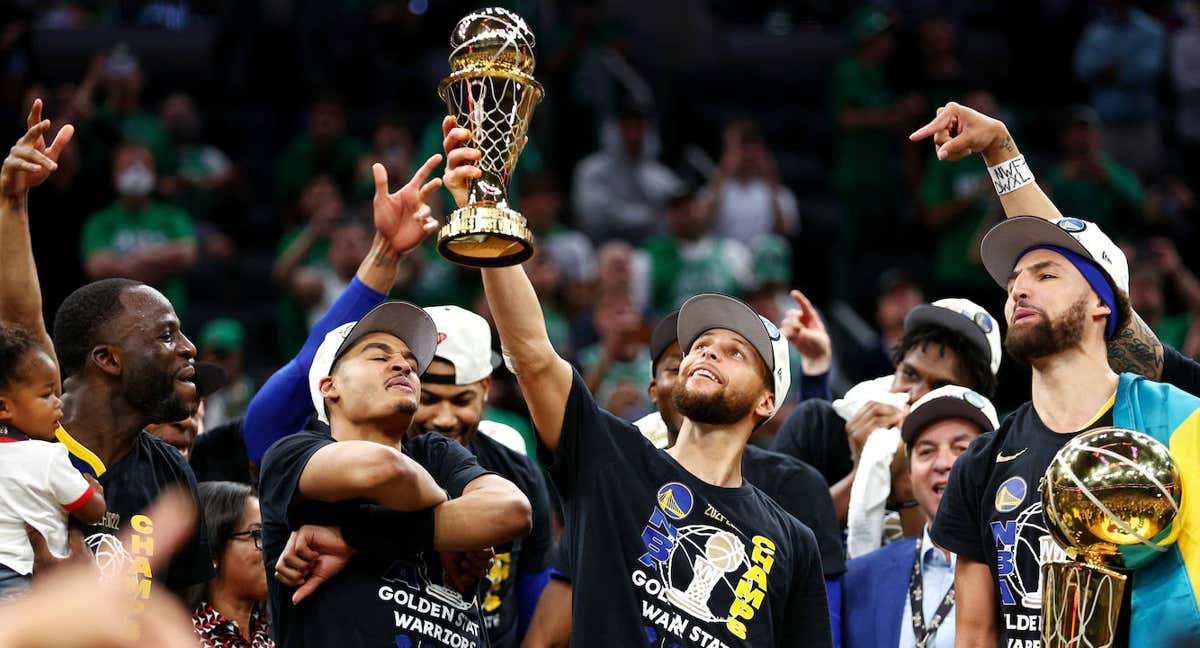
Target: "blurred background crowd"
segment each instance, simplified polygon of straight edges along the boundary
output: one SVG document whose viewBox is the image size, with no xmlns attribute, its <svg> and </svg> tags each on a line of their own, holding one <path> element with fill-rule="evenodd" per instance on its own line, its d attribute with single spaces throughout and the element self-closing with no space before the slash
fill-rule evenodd
<svg viewBox="0 0 1200 648">
<path fill-rule="evenodd" d="M 630 419 L 649 412 L 647 343 L 653 322 L 699 291 L 739 295 L 772 321 L 781 320 L 789 288 L 800 287 L 821 308 L 835 342 L 834 392 L 892 370 L 889 352 L 912 305 L 948 296 L 969 297 L 998 314 L 1003 300 L 978 262 L 978 238 L 1002 217 L 984 166 L 976 159 L 936 164 L 929 144 L 910 144 L 906 135 L 953 99 L 1008 123 L 1041 182 L 1064 214 L 1094 221 L 1122 242 L 1131 261 L 1131 303 L 1163 341 L 1193 358 L 1200 354 L 1200 283 L 1185 252 L 1195 242 L 1200 166 L 1200 2 L 1173 0 L 905 1 L 865 4 L 822 0 L 717 2 L 698 0 L 520 0 L 500 3 L 526 17 L 537 37 L 537 77 L 547 87 L 509 193 L 538 236 L 539 254 L 527 264 L 557 349 L 579 366 L 601 405 Z M 79 129 L 57 172 L 31 197 L 32 235 L 49 321 L 65 294 L 88 280 L 121 275 L 156 285 L 172 301 L 205 359 L 224 364 L 232 383 L 207 401 L 203 420 L 209 427 L 240 416 L 259 382 L 300 347 L 309 328 L 351 279 L 371 240 L 372 162 L 382 161 L 395 185 L 441 146 L 439 80 L 446 74 L 450 27 L 478 3 L 419 0 L 263 0 L 9 0 L 0 9 L 0 118 L 10 142 L 21 136 L 32 99 L 45 98 L 47 117 Z M 422 305 L 457 304 L 487 316 L 478 278 L 438 257 L 431 240 L 408 260 L 392 295 Z M 500 381 L 488 415 L 528 433 L 518 391 Z M 1024 368 L 1006 362 L 996 405 L 1004 411 L 1028 398 Z"/>
</svg>

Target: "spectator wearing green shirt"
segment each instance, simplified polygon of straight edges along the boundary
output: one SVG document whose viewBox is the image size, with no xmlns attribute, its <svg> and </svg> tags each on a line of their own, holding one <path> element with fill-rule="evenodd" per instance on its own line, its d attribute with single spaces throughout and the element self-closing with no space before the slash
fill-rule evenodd
<svg viewBox="0 0 1200 648">
<path fill-rule="evenodd" d="M 685 187 L 670 199 L 666 212 L 667 233 L 653 236 L 646 240 L 642 248 L 649 260 L 649 281 L 654 311 L 661 317 L 681 307 L 684 301 L 697 294 L 714 292 L 741 298 L 752 284 L 752 262 L 750 252 L 742 242 L 714 234 L 714 212 L 701 207 L 694 188 Z"/>
<path fill-rule="evenodd" d="M 635 310 L 628 294 L 618 292 L 604 295 L 599 298 L 594 311 L 594 325 L 600 337 L 599 342 L 580 351 L 578 359 L 586 384 L 600 406 L 616 415 L 631 421 L 651 412 L 652 405 L 645 387 L 650 378 L 649 371 L 648 331 L 640 314 Z"/>
<path fill-rule="evenodd" d="M 310 112 L 307 130 L 294 138 L 276 162 L 275 170 L 277 186 L 281 196 L 288 198 L 296 196 L 313 177 L 322 174 L 330 175 L 343 193 L 349 192 L 353 186 L 360 157 L 366 152 L 367 148 L 363 142 L 347 133 L 344 112 L 339 103 L 331 99 L 323 99 L 314 104 Z"/>
<path fill-rule="evenodd" d="M 226 384 L 206 398 L 203 419 L 205 429 L 211 429 L 243 416 L 256 389 L 253 379 L 245 373 L 244 352 L 246 332 L 240 321 L 230 318 L 219 318 L 209 322 L 201 330 L 199 340 L 198 359 L 217 364 L 225 371 L 227 378 Z"/>
<path fill-rule="evenodd" d="M 853 54 L 835 63 L 831 79 L 832 110 L 836 126 L 832 180 L 846 212 L 847 240 L 853 253 L 895 247 L 897 229 L 895 220 L 900 201 L 901 179 L 900 146 L 904 139 L 898 135 L 914 123 L 924 111 L 924 101 L 915 94 L 896 99 L 886 77 L 886 66 L 896 47 L 889 18 L 877 9 L 868 7 L 855 11 L 848 23 L 848 33 L 856 49 Z"/>
<path fill-rule="evenodd" d="M 1095 111 L 1084 105 L 1071 110 L 1070 121 L 1063 135 L 1064 158 L 1051 172 L 1047 181 L 1050 196 L 1063 213 L 1092 221 L 1115 237 L 1135 231 L 1142 220 L 1144 192 L 1141 182 L 1133 171 L 1117 162 L 1102 150 L 1100 121 Z"/>
<path fill-rule="evenodd" d="M 962 294 L 975 299 L 974 295 L 983 290 L 992 291 L 992 285 L 978 258 L 979 242 L 990 226 L 1001 217 L 991 181 L 986 170 L 973 160 L 925 164 L 919 192 L 922 223 L 931 233 L 935 244 L 932 273 L 939 292 L 950 294 Z M 965 104 L 989 116 L 999 117 L 999 107 L 989 91 L 975 91 L 963 97 Z"/>
<path fill-rule="evenodd" d="M 181 319 L 186 322 L 186 286 L 183 275 L 197 261 L 197 245 L 192 221 L 184 210 L 152 199 L 156 180 L 154 159 L 149 149 L 141 144 L 128 143 L 118 146 L 113 159 L 113 178 L 118 198 L 114 204 L 90 216 L 84 225 L 81 240 L 81 252 L 85 273 L 91 281 L 112 277 L 130 278 L 156 287 L 170 300 Z"/>
</svg>

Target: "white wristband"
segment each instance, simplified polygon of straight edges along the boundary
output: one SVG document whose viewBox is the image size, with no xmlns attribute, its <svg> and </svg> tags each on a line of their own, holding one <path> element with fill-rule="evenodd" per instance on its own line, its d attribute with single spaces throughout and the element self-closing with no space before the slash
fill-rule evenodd
<svg viewBox="0 0 1200 648">
<path fill-rule="evenodd" d="M 996 165 L 987 168 L 997 194 L 1002 196 L 1033 183 L 1035 180 L 1033 175 L 1026 163 L 1023 155 L 1019 155 L 1011 159 Z"/>
</svg>

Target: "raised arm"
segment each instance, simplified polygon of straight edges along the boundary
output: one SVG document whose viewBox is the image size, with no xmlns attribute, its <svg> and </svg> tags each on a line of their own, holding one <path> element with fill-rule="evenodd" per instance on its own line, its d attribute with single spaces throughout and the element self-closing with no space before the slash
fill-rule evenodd
<svg viewBox="0 0 1200 648">
<path fill-rule="evenodd" d="M 558 355 L 551 344 L 538 298 L 523 268 L 515 267 L 483 269 L 482 275 L 487 301 L 500 336 L 502 348 L 526 398 L 532 418 L 542 443 L 552 451 L 557 448 L 567 401 L 572 382 L 572 370 L 569 364 Z M 478 149 L 466 148 L 471 136 L 466 129 L 455 127 L 454 117 L 448 117 L 443 121 L 444 145 L 447 161 L 444 183 L 460 207 L 466 203 L 468 179 L 480 176 L 480 170 L 472 164 L 480 157 Z"/>
<path fill-rule="evenodd" d="M 61 128 L 50 146 L 46 145 L 44 137 L 52 122 L 42 119 L 42 101 L 36 99 L 27 118 L 28 131 L 11 149 L 0 170 L 0 318 L 22 326 L 36 335 L 47 353 L 57 362 L 52 342 L 43 318 L 40 286 L 30 241 L 28 207 L 28 191 L 42 182 L 57 168 L 57 159 L 72 138 L 74 127 L 68 124 Z"/>
<path fill-rule="evenodd" d="M 953 101 L 938 109 L 933 120 L 910 135 L 910 140 L 917 141 L 932 137 L 938 159 L 943 160 L 958 160 L 978 152 L 990 168 L 1017 158 L 1020 153 L 1006 126 L 999 121 Z M 1137 373 L 1153 380 L 1162 378 L 1164 349 L 1162 343 L 1135 311 L 1127 326 L 1108 341 L 1109 362 L 1115 371 Z M 1050 219 L 1064 216 L 1035 181 L 999 196 L 1006 217 L 1029 215 Z M 1020 177 L 1032 173 L 1026 165 L 1017 164 L 1005 171 Z"/>
<path fill-rule="evenodd" d="M 395 511 L 414 511 L 436 506 L 448 500 L 446 493 L 420 464 L 394 448 L 366 441 L 346 441 L 325 446 L 313 454 L 305 466 L 299 482 L 298 493 L 306 499 L 328 502 L 334 502 L 360 498 L 369 499 Z"/>
<path fill-rule="evenodd" d="M 244 438 L 251 461 L 259 465 L 267 449 L 276 441 L 301 429 L 312 414 L 308 399 L 308 373 L 315 353 L 327 333 L 340 325 L 357 320 L 385 299 L 395 279 L 400 260 L 438 226 L 427 204 L 429 198 L 441 185 L 441 178 L 425 180 L 441 160 L 440 154 L 428 159 L 405 186 L 393 193 L 389 192 L 386 172 L 381 164 L 374 164 L 376 194 L 373 205 L 376 233 L 369 252 L 360 265 L 355 278 L 313 328 L 298 355 L 273 374 L 250 402 L 245 417 Z"/>
</svg>

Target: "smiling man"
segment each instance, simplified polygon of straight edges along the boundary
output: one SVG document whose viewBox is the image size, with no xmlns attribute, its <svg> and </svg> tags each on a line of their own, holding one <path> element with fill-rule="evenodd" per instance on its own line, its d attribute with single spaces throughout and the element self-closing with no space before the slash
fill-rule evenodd
<svg viewBox="0 0 1200 648">
<path fill-rule="evenodd" d="M 48 147 L 44 139 L 51 122 L 41 118 L 42 103 L 37 100 L 27 118 L 28 130 L 12 149 L 0 172 L 0 319 L 17 323 L 32 331 L 59 366 L 63 380 L 63 418 L 56 436 L 67 446 L 78 469 L 95 475 L 104 488 L 109 511 L 99 524 L 84 528 L 87 543 L 96 551 L 102 570 L 114 574 L 145 565 L 156 534 L 165 531 L 143 512 L 165 488 L 180 484 L 198 501 L 193 473 L 175 449 L 144 431 L 145 426 L 187 418 L 197 397 L 193 361 L 196 349 L 180 329 L 180 322 L 171 303 L 158 291 L 134 280 L 108 279 L 88 284 L 69 294 L 55 314 L 52 339 L 43 319 L 41 293 L 29 236 L 28 192 L 57 169 L 56 161 L 72 137 L 73 127 L 65 124 Z M 139 571 L 138 598 L 146 598 L 159 582 L 176 591 L 211 578 L 212 568 L 202 517 L 186 546 L 165 568 Z M 127 546 L 117 538 L 120 530 L 129 530 Z"/>
<path fill-rule="evenodd" d="M 933 389 L 950 384 L 963 385 L 990 397 L 993 393 L 1001 358 L 999 326 L 985 309 L 966 299 L 948 298 L 915 307 L 905 317 L 904 334 L 894 350 L 895 370 L 890 380 L 888 391 L 907 394 L 910 405 Z M 827 400 L 810 399 L 800 404 L 782 425 L 771 446 L 772 450 L 798 458 L 820 471 L 826 479 L 841 523 L 846 524 L 851 488 L 858 470 L 859 455 L 868 438 L 876 429 L 898 427 L 903 423 L 907 409 L 876 402 L 866 404 L 848 420 L 843 420 Z M 905 516 L 905 529 L 918 523 L 909 480 L 902 474 L 894 474 L 891 486 L 891 500 Z M 904 450 L 901 446 L 897 451 L 897 462 Z"/>
<path fill-rule="evenodd" d="M 953 464 L 975 438 L 998 427 L 997 416 L 991 402 L 972 390 L 951 384 L 931 391 L 916 402 L 903 424 L 901 432 L 906 448 L 913 494 L 924 522 L 924 530 L 919 537 L 905 538 L 849 562 L 843 584 L 842 597 L 843 647 L 848 648 L 880 648 L 924 646 L 931 648 L 953 648 L 955 644 L 954 590 L 953 585 L 955 556 L 931 541 L 928 528 L 936 516 Z"/>
<path fill-rule="evenodd" d="M 491 384 L 491 374 L 498 360 L 491 347 L 491 328 L 483 317 L 456 306 L 449 305 L 425 308 L 437 328 L 438 342 L 433 360 L 421 378 L 421 401 L 409 432 L 412 437 L 428 434 L 440 434 L 460 444 L 474 454 L 480 465 L 514 483 L 530 501 L 532 512 L 532 529 L 529 535 L 497 547 L 493 563 L 487 574 L 487 588 L 481 607 L 490 645 L 494 648 L 514 648 L 519 645 L 531 618 L 539 596 L 548 579 L 547 554 L 552 542 L 549 498 L 540 468 L 527 457 L 490 436 L 480 427 Z"/>
</svg>

